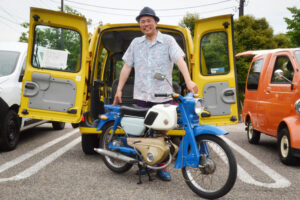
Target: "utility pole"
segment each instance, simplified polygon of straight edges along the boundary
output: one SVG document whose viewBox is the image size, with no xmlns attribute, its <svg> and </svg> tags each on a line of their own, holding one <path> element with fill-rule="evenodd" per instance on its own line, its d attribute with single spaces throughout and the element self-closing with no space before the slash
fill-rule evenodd
<svg viewBox="0 0 300 200">
<path fill-rule="evenodd" d="M 239 17 L 244 16 L 244 6 L 245 0 L 240 0 L 239 11 Z"/>
<path fill-rule="evenodd" d="M 64 35 L 63 28 L 61 28 L 61 50 L 64 50 Z M 65 0 L 61 0 L 61 12 L 64 12 L 64 2 L 63 1 Z"/>
</svg>

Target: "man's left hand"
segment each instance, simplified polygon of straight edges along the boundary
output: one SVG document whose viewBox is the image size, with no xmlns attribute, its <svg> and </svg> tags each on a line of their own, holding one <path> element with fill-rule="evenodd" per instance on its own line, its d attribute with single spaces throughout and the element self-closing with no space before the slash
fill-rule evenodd
<svg viewBox="0 0 300 200">
<path fill-rule="evenodd" d="M 198 92 L 198 87 L 196 83 L 192 81 L 190 81 L 187 83 L 187 87 L 189 91 L 195 94 L 199 93 Z"/>
</svg>

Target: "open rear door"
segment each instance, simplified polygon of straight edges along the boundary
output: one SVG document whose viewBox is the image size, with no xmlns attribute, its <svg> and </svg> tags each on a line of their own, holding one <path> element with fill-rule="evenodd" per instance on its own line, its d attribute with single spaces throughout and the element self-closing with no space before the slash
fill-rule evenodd
<svg viewBox="0 0 300 200">
<path fill-rule="evenodd" d="M 87 91 L 86 86 L 87 75 L 88 49 L 88 39 L 87 24 L 85 18 L 60 12 L 36 8 L 31 8 L 30 13 L 30 26 L 28 46 L 28 54 L 26 64 L 25 74 L 23 79 L 23 83 L 21 101 L 21 106 L 19 110 L 19 115 L 23 117 L 39 119 L 77 123 L 81 120 L 82 111 L 82 107 L 85 100 Z"/>
<path fill-rule="evenodd" d="M 194 44 L 194 53 L 193 80 L 198 84 L 200 95 L 204 96 L 206 110 L 208 111 L 208 114 L 202 114 L 200 122 L 202 124 L 213 124 L 217 125 L 238 123 L 239 119 L 237 93 L 236 73 L 234 56 L 233 33 L 233 19 L 232 15 L 224 15 L 200 20 L 198 20 L 195 25 Z"/>
</svg>

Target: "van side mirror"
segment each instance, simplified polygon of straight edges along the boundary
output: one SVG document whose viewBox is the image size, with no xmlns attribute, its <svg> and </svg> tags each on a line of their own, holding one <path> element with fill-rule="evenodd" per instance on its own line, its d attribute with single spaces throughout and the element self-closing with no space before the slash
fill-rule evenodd
<svg viewBox="0 0 300 200">
<path fill-rule="evenodd" d="M 275 76 L 277 79 L 281 79 L 283 76 L 283 71 L 281 69 L 277 69 L 276 71 L 275 69 Z"/>
<path fill-rule="evenodd" d="M 281 69 L 277 69 L 277 71 L 276 69 L 274 73 L 276 78 L 280 80 L 281 79 L 285 79 L 288 83 L 292 84 L 292 81 L 291 81 L 283 75 L 283 71 Z"/>
</svg>

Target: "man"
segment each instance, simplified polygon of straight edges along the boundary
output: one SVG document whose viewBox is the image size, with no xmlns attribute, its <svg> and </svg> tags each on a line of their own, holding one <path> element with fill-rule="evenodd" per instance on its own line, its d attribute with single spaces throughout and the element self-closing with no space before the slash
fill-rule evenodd
<svg viewBox="0 0 300 200">
<path fill-rule="evenodd" d="M 145 7 L 140 12 L 136 19 L 140 26 L 141 31 L 144 35 L 133 40 L 124 55 L 123 59 L 125 63 L 121 71 L 118 85 L 113 104 L 122 103 L 122 90 L 126 82 L 133 66 L 135 70 L 134 95 L 134 99 L 136 99 L 139 106 L 146 107 L 151 107 L 156 104 L 161 103 L 169 103 L 173 99 L 164 97 L 154 97 L 154 93 L 171 93 L 172 89 L 168 84 L 167 81 L 159 81 L 154 79 L 154 74 L 158 72 L 165 74 L 170 83 L 172 80 L 172 72 L 174 63 L 176 63 L 185 81 L 187 87 L 191 92 L 196 93 L 198 92 L 198 87 L 191 79 L 186 62 L 184 60 L 184 53 L 172 36 L 164 34 L 156 30 L 159 19 L 151 8 Z M 158 170 L 158 176 L 162 179 L 168 181 L 172 178 L 170 175 L 166 170 Z"/>
</svg>

